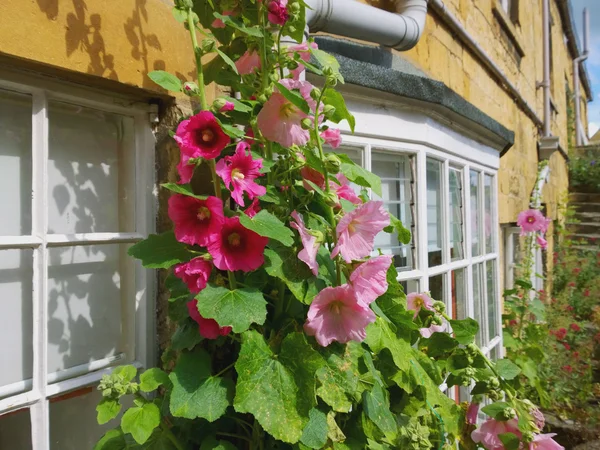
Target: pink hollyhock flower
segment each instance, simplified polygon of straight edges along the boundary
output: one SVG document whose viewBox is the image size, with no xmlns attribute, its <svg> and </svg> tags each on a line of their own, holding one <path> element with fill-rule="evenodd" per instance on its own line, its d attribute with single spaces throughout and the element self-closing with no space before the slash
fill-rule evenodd
<svg viewBox="0 0 600 450">
<path fill-rule="evenodd" d="M 362 259 L 369 255 L 373 248 L 375 236 L 389 225 L 390 220 L 389 215 L 383 208 L 383 202 L 379 201 L 369 201 L 343 216 L 336 228 L 338 240 L 337 244 L 331 254 L 332 259 L 339 253 L 348 264 L 353 260 Z"/>
<path fill-rule="evenodd" d="M 340 184 L 339 185 L 334 182 L 330 182 L 330 188 L 337 194 L 339 198 L 342 198 L 356 205 L 362 204 L 361 198 L 356 194 L 354 190 L 351 186 L 349 181 L 343 174 L 339 173 L 335 175 Z"/>
<path fill-rule="evenodd" d="M 259 170 L 262 168 L 262 159 L 253 159 L 250 150 L 250 145 L 242 140 L 237 145 L 236 150 L 233 156 L 227 156 L 220 160 L 216 165 L 216 172 L 223 180 L 225 185 L 228 189 L 232 189 L 232 197 L 240 206 L 244 206 L 243 192 L 247 194 L 250 200 L 263 195 L 266 193 L 266 188 L 258 184 L 253 180 L 262 175 Z"/>
<path fill-rule="evenodd" d="M 258 198 L 254 198 L 254 199 L 251 204 L 244 212 L 247 216 L 251 218 L 255 216 L 261 209 L 260 207 Z"/>
<path fill-rule="evenodd" d="M 311 57 L 310 48 L 314 49 L 318 49 L 318 45 L 314 42 L 309 43 L 305 41 L 304 43 L 293 45 L 287 46 L 286 51 L 290 54 L 297 53 L 300 57 L 302 61 L 309 62 Z M 305 66 L 298 62 L 298 67 L 290 71 L 294 80 L 299 80 L 300 76 L 305 69 Z"/>
<path fill-rule="evenodd" d="M 285 147 L 289 147 L 293 145 L 303 145 L 307 143 L 309 139 L 309 131 L 302 128 L 301 121 L 309 116 L 303 112 L 293 104 L 286 99 L 282 94 L 275 91 L 263 106 L 257 117 L 257 125 L 264 137 L 269 140 L 280 144 Z"/>
<path fill-rule="evenodd" d="M 419 312 L 423 308 L 431 311 L 435 310 L 433 308 L 434 301 L 430 297 L 430 296 L 424 293 L 411 293 L 407 295 L 407 309 L 415 311 L 413 318 L 416 318 Z"/>
<path fill-rule="evenodd" d="M 310 181 L 322 189 L 325 187 L 325 182 L 324 175 L 308 166 L 304 166 L 300 171 L 300 173 L 304 180 L 308 180 Z M 313 187 L 304 181 L 303 182 L 303 187 L 309 191 L 313 191 Z"/>
<path fill-rule="evenodd" d="M 419 331 L 422 337 L 425 338 L 430 338 L 434 333 L 438 332 L 442 332 L 446 330 L 447 326 L 446 322 L 444 322 L 440 325 L 433 323 L 432 323 L 429 328 L 420 328 Z"/>
<path fill-rule="evenodd" d="M 298 258 L 302 261 L 307 264 L 307 265 L 316 277 L 318 274 L 318 265 L 316 259 L 320 243 L 317 242 L 317 238 L 309 233 L 308 229 L 305 226 L 302 216 L 295 211 L 292 211 L 291 216 L 294 220 L 294 222 L 290 222 L 290 226 L 298 231 L 304 248 L 298 254 Z"/>
<path fill-rule="evenodd" d="M 226 101 L 225 105 L 222 108 L 221 106 L 220 112 L 224 112 L 231 111 L 235 109 L 235 106 L 233 102 Z"/>
<path fill-rule="evenodd" d="M 359 300 L 366 305 L 370 305 L 375 300 L 386 292 L 388 288 L 387 273 L 392 261 L 392 255 L 385 255 L 372 258 L 361 264 L 354 270 L 350 276 L 350 281 Z"/>
<path fill-rule="evenodd" d="M 218 235 L 224 221 L 223 205 L 221 200 L 215 197 L 209 197 L 205 200 L 203 200 L 180 194 L 176 194 L 169 197 L 168 208 L 168 214 L 170 218 L 174 223 L 174 230 L 176 239 L 181 242 L 191 245 L 196 245 L 205 246 Z"/>
<path fill-rule="evenodd" d="M 334 149 L 340 146 L 342 142 L 341 133 L 339 129 L 328 128 L 327 130 L 321 132 L 320 136 L 324 139 L 325 143 L 329 145 Z"/>
<path fill-rule="evenodd" d="M 536 424 L 536 427 L 540 430 L 544 429 L 545 423 L 545 417 L 544 415 L 539 408 L 535 407 L 533 408 L 532 408 L 530 412 L 534 419 Z"/>
<path fill-rule="evenodd" d="M 212 264 L 204 259 L 202 258 L 195 258 L 186 263 L 179 264 L 174 267 L 174 275 L 184 281 L 192 294 L 197 294 L 206 287 L 209 278 L 212 270 Z"/>
<path fill-rule="evenodd" d="M 473 403 L 470 403 L 466 413 L 466 423 L 468 424 L 475 425 L 477 422 L 477 420 L 480 404 L 475 402 L 471 402 Z"/>
<path fill-rule="evenodd" d="M 346 343 L 352 340 L 360 342 L 366 338 L 366 326 L 375 321 L 376 316 L 367 305 L 358 300 L 352 287 L 346 284 L 338 287 L 328 287 L 322 290 L 314 299 L 310 306 L 304 329 L 307 334 L 314 337 L 321 346 L 326 347 L 334 341 Z"/>
<path fill-rule="evenodd" d="M 259 54 L 255 51 L 250 52 L 246 51 L 235 63 L 236 69 L 240 75 L 247 75 L 252 73 L 256 70 L 261 68 L 261 62 Z"/>
<path fill-rule="evenodd" d="M 557 433 L 551 433 L 549 434 L 541 434 L 534 437 L 533 441 L 529 443 L 529 450 L 564 450 L 565 448 L 552 439 Z"/>
<path fill-rule="evenodd" d="M 268 20 L 272 23 L 276 25 L 284 25 L 289 18 L 289 14 L 287 10 L 287 6 L 288 0 L 271 0 L 268 4 Z"/>
<path fill-rule="evenodd" d="M 185 184 L 190 182 L 193 176 L 195 164 L 189 164 L 190 157 L 181 152 L 180 155 L 180 161 L 177 166 L 177 170 L 179 174 L 180 178 L 179 184 Z"/>
<path fill-rule="evenodd" d="M 471 437 L 474 442 L 482 444 L 487 450 L 504 450 L 504 445 L 498 436 L 501 434 L 510 432 L 516 435 L 520 438 L 521 437 L 521 433 L 518 428 L 518 423 L 516 419 L 512 419 L 504 422 L 493 419 L 489 419 L 479 427 L 471 433 Z"/>
<path fill-rule="evenodd" d="M 179 124 L 174 138 L 180 148 L 182 153 L 191 158 L 196 158 L 201 157 L 207 159 L 215 159 L 230 142 L 230 138 L 223 131 L 213 114 L 209 111 L 202 111 L 188 119 L 183 121 Z"/>
<path fill-rule="evenodd" d="M 517 221 L 517 225 L 521 227 L 521 236 L 531 232 L 535 232 L 540 231 L 543 235 L 547 230 L 550 220 L 545 218 L 543 214 L 539 210 L 533 209 L 529 209 L 519 213 Z"/>
<path fill-rule="evenodd" d="M 218 323 L 213 319 L 207 319 L 201 316 L 196 305 L 198 301 L 195 299 L 187 302 L 188 312 L 191 318 L 198 323 L 199 328 L 199 332 L 205 339 L 216 339 L 220 336 L 224 336 L 230 333 L 232 329 L 229 326 L 225 327 L 219 327 Z"/>
<path fill-rule="evenodd" d="M 220 235 L 208 244 L 208 251 L 212 255 L 214 264 L 218 269 L 233 271 L 240 270 L 246 272 L 255 270 L 261 266 L 264 262 L 264 249 L 268 242 L 268 238 L 261 236 L 254 232 L 245 228 L 240 224 L 239 217 L 225 218 L 221 228 Z"/>
<path fill-rule="evenodd" d="M 225 28 L 226 26 L 224 22 L 221 19 L 215 18 L 211 25 L 211 27 L 216 28 Z M 225 16 L 229 16 L 233 15 L 233 11 L 223 11 L 222 15 Z"/>
<path fill-rule="evenodd" d="M 539 235 L 536 238 L 537 243 L 541 248 L 542 249 L 547 249 L 548 244 L 546 239 L 543 236 Z"/>
<path fill-rule="evenodd" d="M 291 79 L 289 78 L 285 78 L 279 81 L 279 83 L 289 90 L 298 90 L 301 96 L 302 96 L 309 106 L 310 110 L 314 113 L 316 109 L 316 100 L 311 97 L 311 92 L 313 91 L 314 87 L 310 82 Z M 319 121 L 322 122 L 322 116 Z"/>
</svg>

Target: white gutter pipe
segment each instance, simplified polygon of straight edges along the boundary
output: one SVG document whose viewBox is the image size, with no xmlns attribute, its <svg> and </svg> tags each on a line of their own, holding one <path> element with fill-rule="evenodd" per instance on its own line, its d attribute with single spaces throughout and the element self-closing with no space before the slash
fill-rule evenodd
<svg viewBox="0 0 600 450">
<path fill-rule="evenodd" d="M 550 51 L 550 7 L 549 0 L 543 0 L 542 10 L 543 30 L 543 80 L 540 84 L 543 89 L 544 120 L 543 127 L 543 137 L 548 137 L 552 136 L 551 127 L 551 117 L 550 78 L 550 62 L 551 58 Z"/>
<path fill-rule="evenodd" d="M 353 0 L 307 0 L 307 4 L 311 9 L 306 8 L 306 22 L 310 32 L 317 32 L 321 31 L 351 38 L 375 43 L 401 51 L 409 50 L 417 44 L 424 30 L 427 13 L 427 0 L 396 0 L 398 13 L 393 13 Z"/>
<path fill-rule="evenodd" d="M 574 91 L 575 113 L 576 146 L 580 146 L 584 144 L 583 133 L 581 129 L 581 117 L 580 104 L 581 100 L 580 91 L 580 79 L 579 72 L 580 64 L 588 58 L 589 52 L 589 16 L 587 8 L 584 8 L 583 13 L 583 37 L 584 35 L 583 53 L 578 57 L 573 60 L 573 73 Z"/>
</svg>

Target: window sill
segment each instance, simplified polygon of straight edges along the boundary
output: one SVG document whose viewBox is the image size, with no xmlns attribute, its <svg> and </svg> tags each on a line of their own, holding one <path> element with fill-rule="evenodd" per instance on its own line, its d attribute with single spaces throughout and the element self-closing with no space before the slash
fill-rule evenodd
<svg viewBox="0 0 600 450">
<path fill-rule="evenodd" d="M 521 43 L 521 39 L 519 33 L 515 27 L 512 21 L 505 11 L 500 3 L 496 0 L 492 7 L 493 12 L 500 24 L 511 40 L 521 58 L 525 56 L 525 52 L 523 47 Z"/>
</svg>

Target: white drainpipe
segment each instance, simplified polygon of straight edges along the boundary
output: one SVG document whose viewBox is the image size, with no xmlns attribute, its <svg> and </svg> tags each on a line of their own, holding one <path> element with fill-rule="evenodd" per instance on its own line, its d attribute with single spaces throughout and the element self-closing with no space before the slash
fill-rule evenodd
<svg viewBox="0 0 600 450">
<path fill-rule="evenodd" d="M 583 34 L 584 36 L 583 53 L 578 57 L 573 60 L 574 97 L 575 107 L 575 123 L 576 143 L 578 147 L 584 144 L 583 134 L 581 128 L 580 93 L 580 82 L 579 71 L 580 65 L 583 61 L 587 60 L 589 52 L 588 48 L 589 40 L 589 16 L 587 8 L 584 8 L 583 13 Z"/>
</svg>

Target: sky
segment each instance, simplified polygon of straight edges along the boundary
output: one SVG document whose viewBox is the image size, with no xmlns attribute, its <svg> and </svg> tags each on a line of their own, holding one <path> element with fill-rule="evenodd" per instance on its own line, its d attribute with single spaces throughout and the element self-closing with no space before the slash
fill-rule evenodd
<svg viewBox="0 0 600 450">
<path fill-rule="evenodd" d="M 581 45 L 583 45 L 583 37 L 582 32 L 583 26 L 582 13 L 584 8 L 587 7 L 590 14 L 590 54 L 586 63 L 588 72 L 592 86 L 594 101 L 588 104 L 588 112 L 590 137 L 594 135 L 600 128 L 600 0 L 571 0 L 574 17 L 573 18 L 578 30 Z"/>
</svg>

